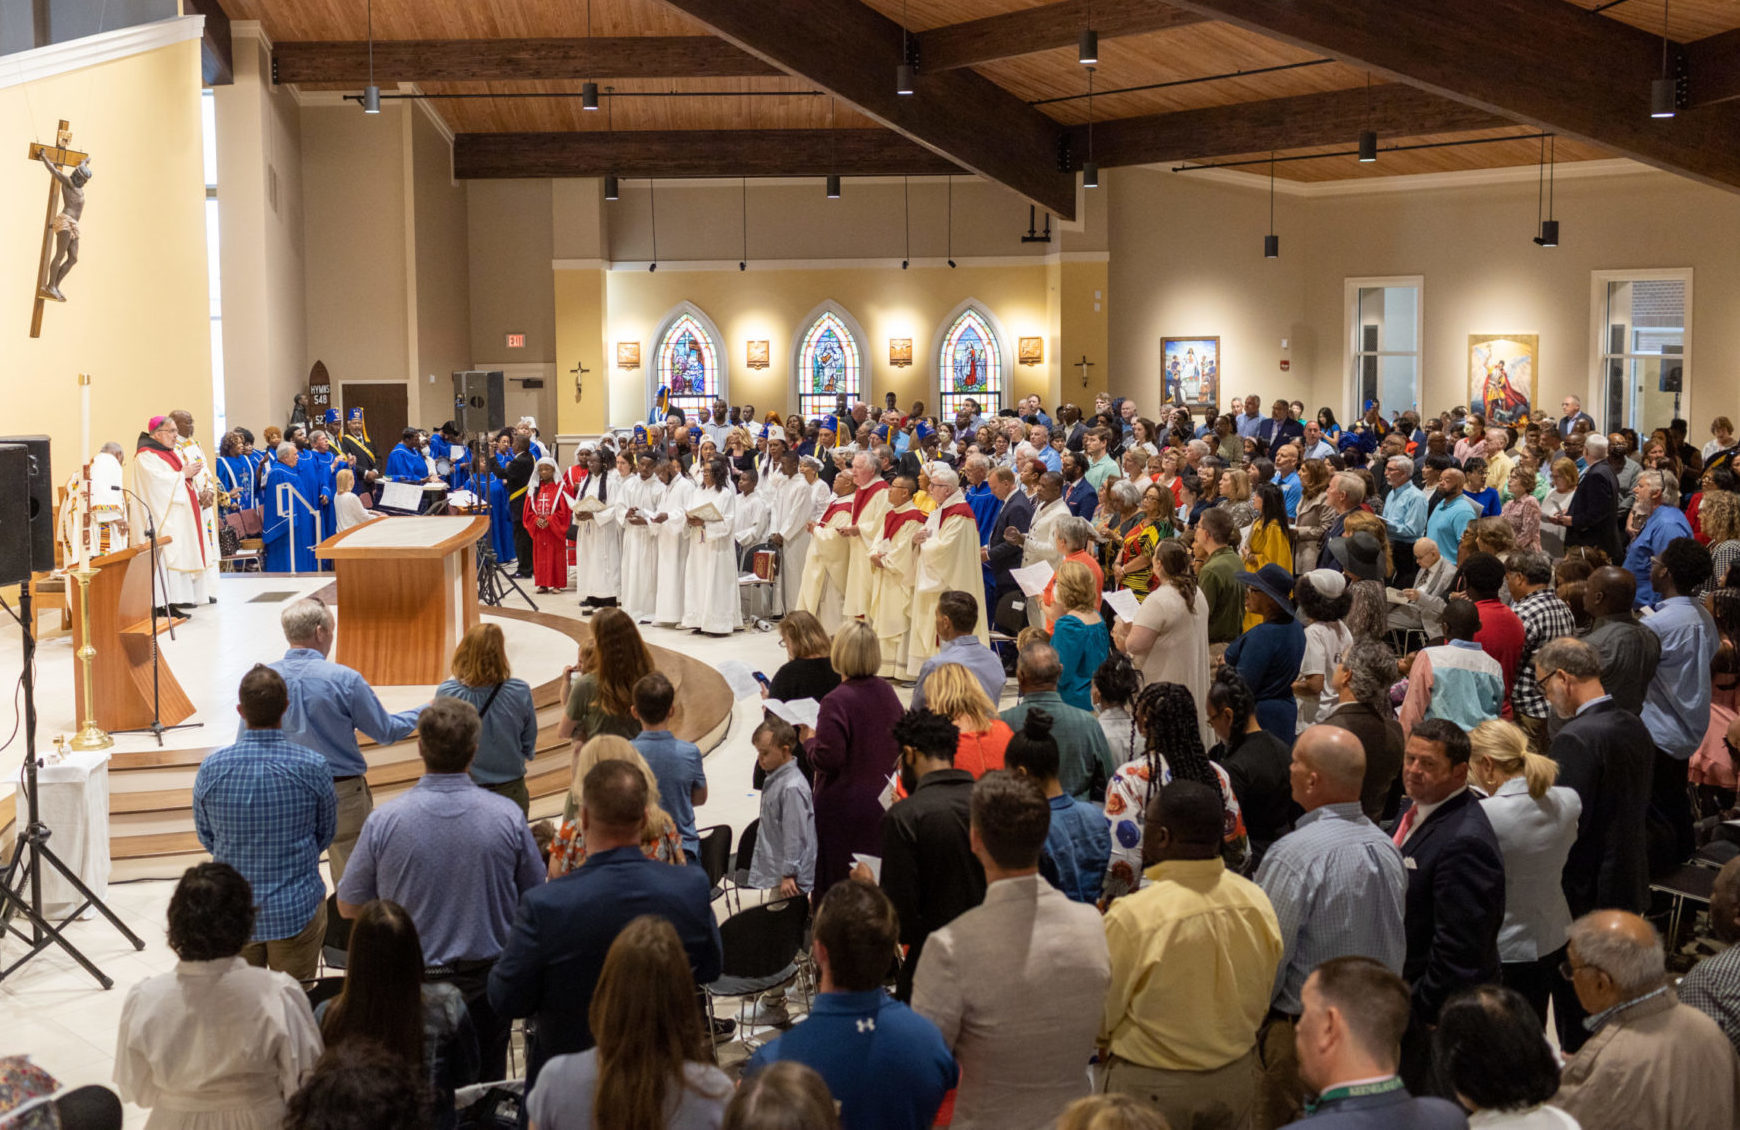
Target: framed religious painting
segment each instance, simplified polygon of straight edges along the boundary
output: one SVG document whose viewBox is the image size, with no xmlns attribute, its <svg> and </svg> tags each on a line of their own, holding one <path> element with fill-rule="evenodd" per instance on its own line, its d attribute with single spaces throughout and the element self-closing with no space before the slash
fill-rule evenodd
<svg viewBox="0 0 1740 1130">
<path fill-rule="evenodd" d="M 894 367 L 905 367 L 912 365 L 912 340 L 908 338 L 889 338 L 889 364 Z"/>
<path fill-rule="evenodd" d="M 752 340 L 747 342 L 746 365 L 752 369 L 767 369 L 770 364 L 770 355 L 769 342 L 765 340 Z"/>
<path fill-rule="evenodd" d="M 1487 422 L 1516 427 L 1526 426 L 1535 413 L 1539 334 L 1471 334 L 1468 341 L 1469 361 L 1469 403 L 1471 411 L 1484 412 Z"/>
<path fill-rule="evenodd" d="M 1161 342 L 1161 398 L 1163 403 L 1188 406 L 1194 409 L 1217 406 L 1219 402 L 1218 382 L 1220 337 L 1162 337 Z"/>
<path fill-rule="evenodd" d="M 1023 337 L 1018 339 L 1018 363 L 1025 366 L 1043 364 L 1043 337 Z"/>
<path fill-rule="evenodd" d="M 621 369 L 637 369 L 640 365 L 640 342 L 618 342 L 616 348 L 617 367 Z"/>
</svg>

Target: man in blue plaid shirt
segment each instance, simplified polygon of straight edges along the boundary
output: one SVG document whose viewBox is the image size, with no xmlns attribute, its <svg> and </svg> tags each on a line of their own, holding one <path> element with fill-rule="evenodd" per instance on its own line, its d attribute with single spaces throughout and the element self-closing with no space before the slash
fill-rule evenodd
<svg viewBox="0 0 1740 1130">
<path fill-rule="evenodd" d="M 324 756 L 288 741 L 280 727 L 289 702 L 284 678 L 268 666 L 256 665 L 241 681 L 237 708 L 244 725 L 236 743 L 207 756 L 197 771 L 193 793 L 194 824 L 201 843 L 217 860 L 236 868 L 251 884 L 257 908 L 252 939 L 242 954 L 250 963 L 281 971 L 304 982 L 314 979 L 326 925 L 325 886 L 318 867 L 321 854 L 335 836 L 337 803 L 330 769 Z"/>
<path fill-rule="evenodd" d="M 1506 558 L 1506 579 L 1514 611 L 1524 627 L 1524 644 L 1518 659 L 1512 697 L 1513 718 L 1529 736 L 1536 751 L 1544 753 L 1546 748 L 1548 706 L 1535 677 L 1534 656 L 1544 644 L 1553 639 L 1577 635 L 1574 617 L 1568 605 L 1551 590 L 1552 562 L 1547 555 L 1538 551 L 1516 551 Z"/>
</svg>

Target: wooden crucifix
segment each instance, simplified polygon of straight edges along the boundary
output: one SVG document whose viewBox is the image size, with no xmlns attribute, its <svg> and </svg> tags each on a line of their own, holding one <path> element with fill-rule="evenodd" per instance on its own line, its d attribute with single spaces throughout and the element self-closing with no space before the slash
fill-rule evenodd
<svg viewBox="0 0 1740 1130">
<path fill-rule="evenodd" d="M 31 142 L 27 159 L 42 162 L 51 173 L 30 334 L 32 338 L 40 337 L 45 301 L 66 301 L 59 285 L 78 258 L 79 224 L 84 204 L 84 187 L 92 175 L 88 154 L 70 148 L 71 137 L 70 124 L 65 120 L 59 120 L 54 146 Z"/>
<path fill-rule="evenodd" d="M 1088 381 L 1088 376 L 1087 369 L 1093 367 L 1094 363 L 1088 360 L 1085 352 L 1080 361 L 1073 363 L 1072 367 L 1077 367 L 1081 369 L 1082 382 L 1083 388 L 1087 387 Z"/>
</svg>

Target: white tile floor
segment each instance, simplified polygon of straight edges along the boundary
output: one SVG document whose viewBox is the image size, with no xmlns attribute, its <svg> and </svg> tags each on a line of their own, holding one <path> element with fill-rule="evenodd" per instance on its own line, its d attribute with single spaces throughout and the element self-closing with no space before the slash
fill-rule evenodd
<svg viewBox="0 0 1740 1130">
<path fill-rule="evenodd" d="M 173 884 L 164 880 L 112 885 L 107 903 L 148 944 L 139 952 L 99 916 L 73 923 L 66 936 L 115 981 L 107 992 L 58 948 L 49 950 L 0 983 L 0 1054 L 28 1053 L 65 1085 L 111 1082 L 115 1036 L 127 989 L 147 977 L 173 969 L 176 959 L 165 943 L 165 915 Z M 758 813 L 759 794 L 749 787 L 755 754 L 749 737 L 762 716 L 758 699 L 739 700 L 728 733 L 706 759 L 711 800 L 696 813 L 699 825 L 730 824 L 734 839 Z M 734 660 L 771 675 L 785 659 L 776 633 L 744 631 L 723 640 L 660 628 L 644 628 L 648 642 L 688 653 L 714 665 Z M 197 647 L 214 656 L 234 655 L 234 643 L 245 637 L 244 630 L 210 616 L 195 616 L 199 634 L 184 631 L 184 655 L 191 657 Z M 39 669 L 50 673 L 43 681 L 43 695 L 70 698 L 70 666 L 45 645 Z M 10 685 L 17 672 L 17 630 L 0 635 L 0 685 Z M 226 578 L 222 598 L 256 587 L 313 590 L 325 582 L 245 581 Z M 189 692 L 200 709 L 227 715 L 230 704 L 218 701 L 222 690 L 206 691 L 205 682 L 187 678 Z M 579 616 L 573 596 L 538 598 L 539 610 Z M 38 743 L 43 746 L 57 729 L 71 723 L 70 714 L 65 721 L 46 711 Z M 17 959 L 23 948 L 15 938 L 0 939 L 0 968 Z M 213 687 L 233 686 L 239 671 L 226 670 L 209 681 Z M 128 1106 L 128 1127 L 142 1126 L 147 1112 Z M 19 763 L 15 747 L 7 772 L 9 777 Z M 527 671 L 533 682 L 550 674 Z M 565 654 L 552 662 L 570 662 Z"/>
</svg>

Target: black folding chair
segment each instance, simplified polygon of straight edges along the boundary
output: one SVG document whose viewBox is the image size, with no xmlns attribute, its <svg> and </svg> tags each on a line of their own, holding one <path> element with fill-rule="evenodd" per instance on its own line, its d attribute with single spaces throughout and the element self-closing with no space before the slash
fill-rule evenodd
<svg viewBox="0 0 1740 1130">
<path fill-rule="evenodd" d="M 716 1000 L 723 997 L 738 997 L 737 1031 L 744 1031 L 747 1005 L 768 991 L 790 984 L 799 977 L 799 957 L 807 936 L 809 920 L 809 899 L 802 894 L 750 907 L 730 916 L 720 925 L 723 953 L 721 977 L 704 987 L 710 1019 L 716 1019 Z"/>
<path fill-rule="evenodd" d="M 710 899 L 717 899 L 724 893 L 723 882 L 730 865 L 731 842 L 733 833 L 729 825 L 719 824 L 698 830 L 698 859 L 708 878 L 710 889 Z"/>
<path fill-rule="evenodd" d="M 734 912 L 742 909 L 741 891 L 749 886 L 749 874 L 758 837 L 759 818 L 750 822 L 739 839 L 737 849 L 732 861 L 728 879 L 729 883 L 727 905 Z"/>
</svg>

